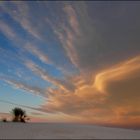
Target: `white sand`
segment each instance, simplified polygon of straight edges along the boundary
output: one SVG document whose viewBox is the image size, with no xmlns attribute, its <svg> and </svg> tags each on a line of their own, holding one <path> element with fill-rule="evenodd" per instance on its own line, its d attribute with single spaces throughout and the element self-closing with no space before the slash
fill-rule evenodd
<svg viewBox="0 0 140 140">
<path fill-rule="evenodd" d="M 0 139 L 140 139 L 140 130 L 135 130 L 116 128 L 106 127 L 91 125 L 70 124 L 54 123 L 25 123 L 27 124 L 19 123 L 9 123 L 11 122 L 5 123 L 1 122 L 0 125 Z"/>
</svg>

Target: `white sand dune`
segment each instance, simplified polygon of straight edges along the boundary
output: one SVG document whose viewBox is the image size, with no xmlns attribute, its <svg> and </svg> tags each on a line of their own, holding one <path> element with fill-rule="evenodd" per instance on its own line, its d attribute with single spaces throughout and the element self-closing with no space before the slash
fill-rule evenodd
<svg viewBox="0 0 140 140">
<path fill-rule="evenodd" d="M 12 123 L 2 123 L 1 121 L 0 126 L 0 139 L 140 139 L 140 130 L 135 130 L 116 128 L 106 127 L 91 125 L 70 124 L 56 123 Z"/>
</svg>

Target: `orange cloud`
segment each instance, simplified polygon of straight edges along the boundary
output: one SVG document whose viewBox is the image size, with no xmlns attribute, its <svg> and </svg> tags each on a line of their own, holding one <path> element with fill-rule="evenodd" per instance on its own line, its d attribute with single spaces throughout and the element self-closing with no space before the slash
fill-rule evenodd
<svg viewBox="0 0 140 140">
<path fill-rule="evenodd" d="M 140 56 L 138 56 L 136 57 L 131 59 L 116 65 L 96 75 L 95 82 L 95 87 L 100 91 L 102 92 L 106 89 L 104 89 L 107 84 L 111 81 L 111 82 L 114 81 L 119 81 L 129 78 L 139 75 L 140 65 Z"/>
<path fill-rule="evenodd" d="M 139 87 L 140 79 L 140 56 L 136 57 L 125 61 L 121 63 L 104 70 L 96 75 L 94 80 L 91 76 L 91 82 L 89 83 L 85 81 L 85 80 L 81 78 L 76 78 L 80 80 L 74 80 L 70 82 L 76 81 L 75 82 L 76 89 L 72 92 L 70 91 L 64 95 L 62 91 L 54 90 L 56 91 L 51 90 L 53 94 L 50 95 L 47 103 L 41 106 L 41 109 L 47 112 L 48 111 L 56 113 L 61 112 L 65 114 L 69 115 L 69 122 L 73 116 L 79 118 L 79 121 L 86 122 L 96 123 L 101 124 L 105 124 L 105 123 L 117 125 L 119 122 L 119 125 L 128 125 L 127 122 L 132 125 L 133 124 L 140 123 L 140 109 L 138 108 L 140 95 L 139 96 L 140 86 Z"/>
</svg>

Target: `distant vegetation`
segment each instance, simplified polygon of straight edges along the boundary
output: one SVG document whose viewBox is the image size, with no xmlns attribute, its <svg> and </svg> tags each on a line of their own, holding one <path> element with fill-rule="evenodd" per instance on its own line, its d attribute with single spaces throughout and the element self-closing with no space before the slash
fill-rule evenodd
<svg viewBox="0 0 140 140">
<path fill-rule="evenodd" d="M 26 114 L 26 111 L 21 109 L 22 108 L 17 108 L 17 107 L 11 110 L 13 111 L 11 112 L 13 116 L 12 122 L 20 122 L 25 123 L 28 119 L 29 121 L 29 119 Z M 2 122 L 7 122 L 7 120 L 8 119 L 4 118 L 3 117 Z"/>
<path fill-rule="evenodd" d="M 28 119 L 26 115 L 26 112 L 20 108 L 14 108 L 12 111 L 12 113 L 14 116 L 13 120 L 11 121 L 16 122 L 21 122 L 26 123 L 24 122 Z"/>
</svg>

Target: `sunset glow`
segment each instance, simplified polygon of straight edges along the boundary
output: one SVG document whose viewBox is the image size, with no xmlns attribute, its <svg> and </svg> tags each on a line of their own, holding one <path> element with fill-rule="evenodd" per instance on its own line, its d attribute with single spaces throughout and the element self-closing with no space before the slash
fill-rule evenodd
<svg viewBox="0 0 140 140">
<path fill-rule="evenodd" d="M 140 128 L 140 41 L 139 37 L 140 31 L 140 2 L 120 1 L 108 2 L 110 1 L 90 1 L 86 2 L 78 1 L 53 2 L 49 1 L 4 1 L 0 3 L 0 113 L 1 118 L 6 117 L 11 118 L 10 111 L 14 107 L 19 106 L 26 110 L 32 122 L 62 122 L 95 124 L 126 127 Z"/>
</svg>

